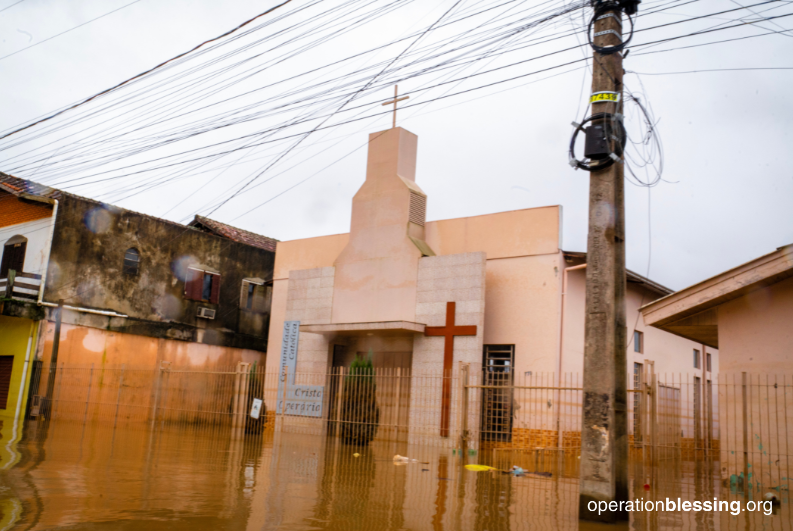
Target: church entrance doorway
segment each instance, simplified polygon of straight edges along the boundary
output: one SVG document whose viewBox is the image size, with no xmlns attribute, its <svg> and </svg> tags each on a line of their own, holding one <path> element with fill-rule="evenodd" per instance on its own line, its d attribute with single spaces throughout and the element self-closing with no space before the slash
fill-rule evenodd
<svg viewBox="0 0 793 531">
<path fill-rule="evenodd" d="M 371 356 L 375 373 L 377 403 L 380 411 L 380 419 L 376 440 L 407 441 L 408 435 L 411 382 L 410 373 L 413 352 L 397 351 L 379 351 L 371 350 Z M 349 374 L 350 367 L 356 355 L 360 358 L 364 359 L 370 356 L 370 352 L 360 349 L 363 345 L 342 345 L 334 344 L 332 354 L 332 367 L 329 380 L 328 434 L 336 434 L 338 425 L 341 420 L 341 402 L 345 376 Z"/>
<path fill-rule="evenodd" d="M 483 385 L 491 387 L 483 389 L 481 432 L 483 440 L 488 441 L 510 442 L 512 435 L 513 412 L 514 356 L 514 345 L 485 345 L 483 355 Z"/>
</svg>

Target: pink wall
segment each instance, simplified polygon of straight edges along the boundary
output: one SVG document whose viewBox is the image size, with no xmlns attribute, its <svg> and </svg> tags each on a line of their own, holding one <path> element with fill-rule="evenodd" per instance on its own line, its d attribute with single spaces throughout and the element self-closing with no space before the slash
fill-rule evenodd
<svg viewBox="0 0 793 531">
<path fill-rule="evenodd" d="M 488 260 L 487 268 L 485 308 L 485 344 L 515 344 L 515 370 L 519 376 L 530 370 L 535 374 L 556 372 L 558 363 L 559 323 L 562 257 L 559 252 L 550 254 L 493 260 Z"/>
<path fill-rule="evenodd" d="M 645 364 L 654 361 L 656 374 L 685 374 L 707 378 L 707 373 L 703 377 L 704 357 L 702 353 L 702 361 L 700 370 L 693 367 L 693 349 L 704 350 L 702 345 L 650 326 L 646 326 L 638 310 L 642 306 L 661 296 L 656 293 L 645 289 L 635 283 L 628 283 L 626 295 L 627 329 L 629 345 L 628 353 L 629 376 L 632 372 L 634 362 Z M 568 290 L 565 303 L 564 372 L 583 372 L 585 284 L 586 269 L 568 272 Z M 634 352 L 632 340 L 634 329 L 644 333 L 644 354 Z M 712 355 L 712 375 L 718 374 L 719 366 L 719 355 L 716 349 L 706 348 Z"/>
<path fill-rule="evenodd" d="M 793 373 L 793 278 L 789 278 L 770 286 L 753 292 L 719 306 L 718 317 L 719 342 L 721 354 L 721 369 L 723 373 L 739 373 L 743 371 L 754 373 Z"/>
<path fill-rule="evenodd" d="M 118 367 L 124 364 L 129 368 L 155 368 L 160 361 L 170 361 L 173 368 L 208 369 L 232 367 L 240 361 L 260 364 L 264 362 L 265 355 L 257 351 L 135 335 L 109 331 L 93 328 L 62 324 L 58 362 L 71 366 L 89 367 L 94 363 L 97 369 L 102 366 Z M 51 355 L 55 324 L 48 321 L 44 332 L 43 351 L 38 355 L 47 364 Z"/>
</svg>

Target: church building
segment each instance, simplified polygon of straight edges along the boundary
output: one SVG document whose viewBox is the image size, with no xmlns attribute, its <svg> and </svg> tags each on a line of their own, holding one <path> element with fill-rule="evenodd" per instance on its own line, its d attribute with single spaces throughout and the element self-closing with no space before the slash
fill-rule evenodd
<svg viewBox="0 0 793 531">
<path fill-rule="evenodd" d="M 376 370 L 393 375 L 412 376 L 398 389 L 382 389 L 381 418 L 407 429 L 398 437 L 411 443 L 429 443 L 454 448 L 461 423 L 459 385 L 443 375 L 457 376 L 462 362 L 468 364 L 471 382 L 531 385 L 565 386 L 567 377 L 583 371 L 584 332 L 585 252 L 567 252 L 561 248 L 562 207 L 551 206 L 439 221 L 426 221 L 427 197 L 417 180 L 417 136 L 400 127 L 370 134 L 365 181 L 353 198 L 350 233 L 278 242 L 276 251 L 267 368 L 268 372 L 278 373 L 284 325 L 300 321 L 295 382 L 326 386 L 323 417 L 332 418 L 337 387 L 330 375 L 339 368 L 349 368 L 354 357 L 371 355 Z M 703 373 L 692 365 L 692 353 L 703 350 L 703 345 L 654 328 L 645 329 L 637 308 L 668 294 L 671 290 L 629 271 L 627 292 L 629 389 L 639 384 L 649 364 L 658 372 Z M 525 426 L 537 427 L 529 408 L 514 407 L 510 397 L 508 403 L 471 406 L 466 425 L 475 440 L 494 416 L 488 407 L 510 411 L 500 417 L 517 439 Z M 437 379 L 437 385 L 418 389 L 422 379 Z M 275 389 L 270 390 L 267 409 L 274 412 Z M 710 350 L 715 360 L 709 368 L 718 371 L 716 351 Z M 560 406 L 549 399 L 547 407 L 552 411 Z M 557 430 L 550 421 L 540 429 Z"/>
</svg>

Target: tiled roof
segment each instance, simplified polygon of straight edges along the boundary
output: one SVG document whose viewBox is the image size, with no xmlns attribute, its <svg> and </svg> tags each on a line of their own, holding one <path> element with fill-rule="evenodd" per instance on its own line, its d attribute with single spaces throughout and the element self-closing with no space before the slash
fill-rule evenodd
<svg viewBox="0 0 793 531">
<path fill-rule="evenodd" d="M 0 184 L 8 189 L 14 194 L 26 193 L 46 198 L 60 200 L 65 197 L 70 197 L 90 203 L 108 208 L 126 211 L 132 213 L 157 221 L 181 227 L 185 227 L 185 225 L 172 221 L 114 206 L 100 201 L 57 189 L 31 181 L 0 172 Z"/>
<path fill-rule="evenodd" d="M 30 181 L 16 177 L 0 172 L 0 183 L 15 193 L 27 193 L 52 199 L 59 199 L 63 193 L 59 190 L 55 189 Z"/>
<path fill-rule="evenodd" d="M 236 242 L 275 252 L 277 240 L 227 225 L 202 216 L 196 215 L 194 220 L 188 226 L 195 227 L 199 225 L 208 232 L 216 236 L 230 239 Z M 51 199 L 59 199 L 68 196 L 99 205 L 110 206 L 99 201 L 74 194 L 0 172 L 0 185 L 16 195 L 26 193 Z M 185 227 L 182 224 L 141 213 L 135 213 L 160 222 Z M 130 212 L 133 212 L 126 209 L 118 209 Z"/>
<path fill-rule="evenodd" d="M 200 226 L 220 236 L 225 237 L 234 241 L 257 247 L 269 251 L 275 252 L 278 240 L 261 235 L 225 224 L 202 216 L 196 215 L 194 219 L 189 225 L 195 227 Z"/>
<path fill-rule="evenodd" d="M 19 190 L 14 190 L 18 193 L 9 192 L 4 189 L 0 188 L 0 227 L 6 227 L 37 220 L 49 218 L 52 216 L 52 205 L 44 203 L 31 201 L 23 201 L 18 198 Z"/>
</svg>

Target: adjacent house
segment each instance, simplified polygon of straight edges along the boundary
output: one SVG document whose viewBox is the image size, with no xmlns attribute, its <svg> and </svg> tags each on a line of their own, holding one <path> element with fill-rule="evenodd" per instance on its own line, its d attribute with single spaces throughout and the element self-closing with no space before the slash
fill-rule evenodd
<svg viewBox="0 0 793 531">
<path fill-rule="evenodd" d="M 793 264 L 793 243 L 708 279 L 644 305 L 641 309 L 646 324 L 669 333 L 719 349 L 721 373 L 770 373 L 793 374 Z"/>
<path fill-rule="evenodd" d="M 187 226 L 117 207 L 0 173 L 0 249 L 2 253 L 0 284 L 0 415 L 15 417 L 25 410 L 26 386 L 34 373 L 51 360 L 55 310 L 60 300 L 64 305 L 57 362 L 69 366 L 156 368 L 166 361 L 171 366 L 206 370 L 232 366 L 241 361 L 262 365 L 267 351 L 273 271 L 276 241 L 199 216 Z M 48 374 L 32 377 L 39 387 L 30 394 L 41 394 Z"/>
<path fill-rule="evenodd" d="M 667 333 L 719 349 L 720 363 L 718 378 L 719 423 L 723 428 L 720 440 L 721 462 L 725 475 L 741 473 L 749 482 L 767 489 L 781 485 L 788 488 L 792 463 L 788 443 L 793 433 L 793 294 L 793 245 L 785 245 L 772 252 L 681 290 L 644 305 L 641 310 L 646 325 Z"/>
</svg>

